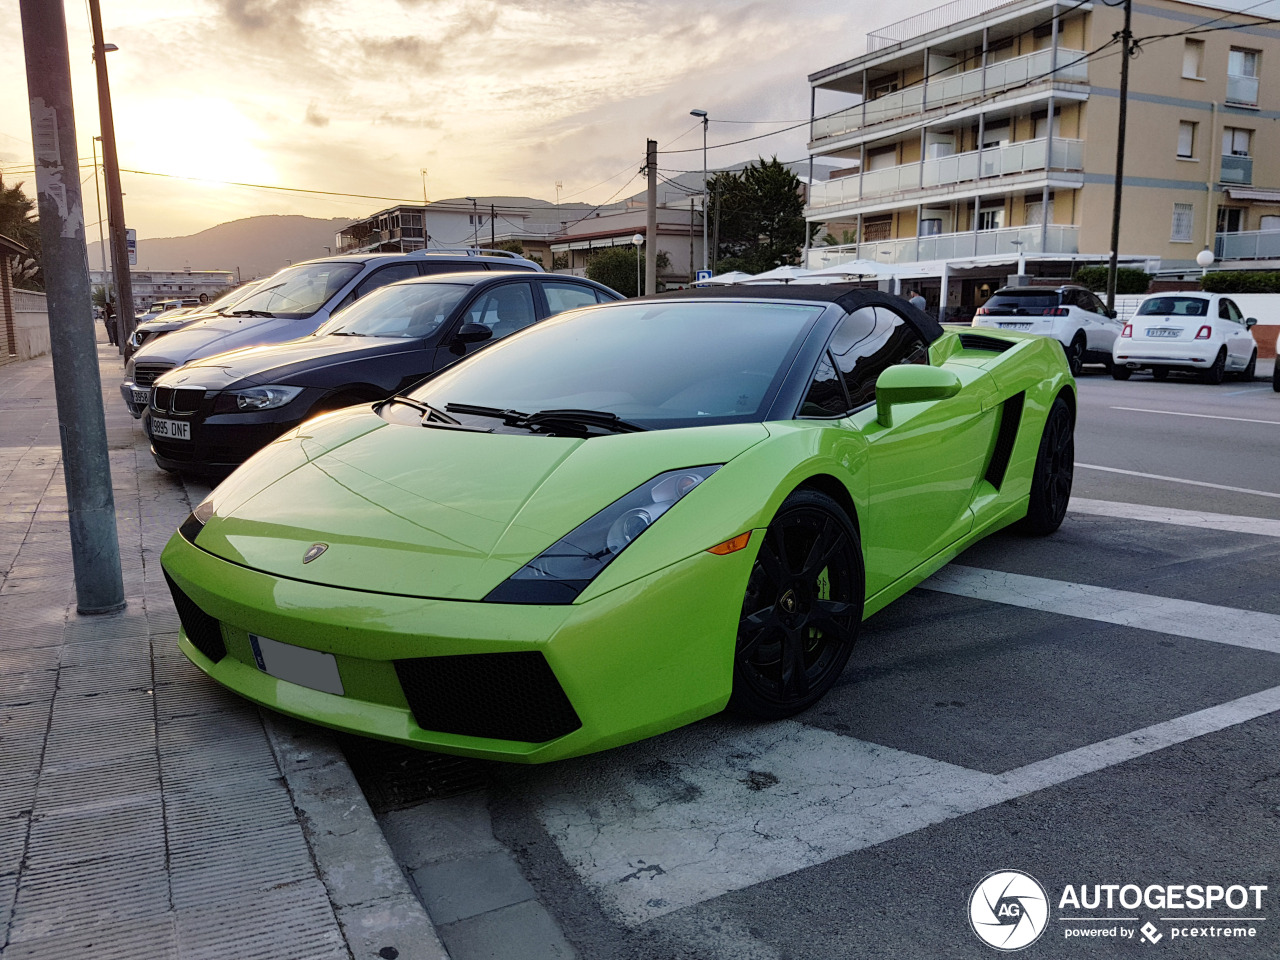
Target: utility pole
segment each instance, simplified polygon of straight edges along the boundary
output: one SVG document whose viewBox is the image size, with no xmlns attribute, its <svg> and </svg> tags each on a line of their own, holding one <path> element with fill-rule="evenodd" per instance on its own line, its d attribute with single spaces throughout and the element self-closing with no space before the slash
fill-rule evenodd
<svg viewBox="0 0 1280 960">
<path fill-rule="evenodd" d="M 657 292 L 657 258 L 658 254 L 657 237 L 657 141 L 648 139 L 646 154 L 647 186 L 646 252 L 644 293 L 652 294 Z"/>
<path fill-rule="evenodd" d="M 495 205 L 491 203 L 490 208 L 491 243 L 491 249 L 496 249 Z"/>
<path fill-rule="evenodd" d="M 51 349 L 68 508 L 73 571 L 80 614 L 109 613 L 125 606 L 100 376 L 94 332 L 64 6 L 47 0 L 19 0 L 33 139 L 43 265 L 50 325 Z"/>
<path fill-rule="evenodd" d="M 95 207 L 100 245 L 101 267 L 103 277 L 104 291 L 108 289 L 107 272 L 106 245 L 103 230 L 102 201 L 98 183 L 98 171 L 97 144 L 101 137 L 93 137 L 91 141 L 93 149 L 95 194 Z"/>
<path fill-rule="evenodd" d="M 112 269 L 116 294 L 118 349 L 123 354 L 126 342 L 134 330 L 136 321 L 126 238 L 125 217 L 106 60 L 107 46 L 104 42 L 99 0 L 88 0 L 94 44 L 94 59 L 97 76 L 97 86 L 103 154 L 103 165 L 106 187 Z"/>
<path fill-rule="evenodd" d="M 1124 0 L 1124 16 L 1123 29 L 1120 35 L 1122 51 L 1116 157 L 1110 256 L 1107 279 L 1106 306 L 1109 311 L 1114 311 L 1117 280 L 1118 253 L 1120 240 L 1121 210 L 1127 112 L 1127 98 L 1132 39 L 1131 23 L 1132 0 Z M 1051 133 L 1052 121 L 1051 116 L 1049 122 Z"/>
</svg>

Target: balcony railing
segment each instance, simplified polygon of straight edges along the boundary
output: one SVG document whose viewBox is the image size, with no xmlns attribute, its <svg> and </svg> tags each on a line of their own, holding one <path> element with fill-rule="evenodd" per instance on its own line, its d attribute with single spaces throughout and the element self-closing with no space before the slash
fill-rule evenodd
<svg viewBox="0 0 1280 960">
<path fill-rule="evenodd" d="M 1252 184 L 1252 176 L 1253 158 L 1246 156 L 1224 155 L 1221 159 L 1221 169 L 1219 177 L 1219 182 L 1227 184 Z"/>
<path fill-rule="evenodd" d="M 860 259 L 883 263 L 911 263 L 920 261 L 957 259 L 975 256 L 1078 252 L 1078 227 L 1074 225 L 1051 225 L 1045 228 L 1045 244 L 1041 246 L 1041 226 L 1037 225 L 980 231 L 970 231 L 811 249 L 807 265 L 811 269 L 834 266 L 844 262 Z"/>
<path fill-rule="evenodd" d="M 1220 260 L 1251 259 L 1280 259 L 1280 231 L 1252 231 L 1248 232 L 1218 233 L 1215 238 L 1215 257 Z"/>
<path fill-rule="evenodd" d="M 1042 138 L 932 159 L 869 172 L 860 177 L 852 176 L 815 184 L 811 187 L 809 203 L 811 208 L 838 206 L 872 198 L 978 180 L 982 178 L 1012 175 L 1046 168 L 1047 139 Z M 1054 138 L 1051 160 L 1053 170 L 1082 171 L 1084 145 L 1082 140 Z"/>
<path fill-rule="evenodd" d="M 1228 103 L 1250 106 L 1256 106 L 1258 102 L 1259 82 L 1258 77 L 1252 77 L 1228 75 L 1226 99 Z"/>
<path fill-rule="evenodd" d="M 1087 64 L 1085 51 L 1059 47 L 1057 51 L 1057 71 L 1053 72 L 1053 50 L 1046 49 L 1024 56 L 989 64 L 984 71 L 980 68 L 930 80 L 927 85 L 919 84 L 888 94 L 838 113 L 815 120 L 813 127 L 814 141 L 846 134 L 885 121 L 919 115 L 927 110 L 957 103 L 1020 84 L 1045 80 L 1079 82 L 1087 81 Z"/>
</svg>

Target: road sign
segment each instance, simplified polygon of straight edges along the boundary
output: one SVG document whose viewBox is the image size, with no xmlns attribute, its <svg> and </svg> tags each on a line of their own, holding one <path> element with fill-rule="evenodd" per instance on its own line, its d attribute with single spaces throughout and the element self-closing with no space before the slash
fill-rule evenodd
<svg viewBox="0 0 1280 960">
<path fill-rule="evenodd" d="M 128 261 L 130 266 L 137 266 L 137 245 L 136 230 L 131 228 L 126 228 L 126 242 L 128 254 Z"/>
<path fill-rule="evenodd" d="M 700 284 L 710 279 L 712 275 L 712 270 L 701 269 L 696 271 L 696 275 L 695 284 Z"/>
</svg>

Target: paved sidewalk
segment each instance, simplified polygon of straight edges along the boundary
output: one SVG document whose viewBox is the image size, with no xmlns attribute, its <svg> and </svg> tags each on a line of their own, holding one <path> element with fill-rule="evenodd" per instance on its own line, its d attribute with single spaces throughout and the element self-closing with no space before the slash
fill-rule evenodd
<svg viewBox="0 0 1280 960">
<path fill-rule="evenodd" d="M 164 544 L 201 494 L 154 467 L 138 422 L 129 417 L 117 395 L 120 359 L 104 342 L 99 347 L 127 606 L 120 614 L 83 618 L 76 613 L 52 368 L 49 357 L 0 367 L 0 953 L 8 960 L 31 957 L 120 958 L 444 958 L 444 950 L 394 861 L 341 755 L 322 732 L 266 715 L 216 686 L 186 661 L 176 647 L 177 619 L 158 561 Z"/>
</svg>

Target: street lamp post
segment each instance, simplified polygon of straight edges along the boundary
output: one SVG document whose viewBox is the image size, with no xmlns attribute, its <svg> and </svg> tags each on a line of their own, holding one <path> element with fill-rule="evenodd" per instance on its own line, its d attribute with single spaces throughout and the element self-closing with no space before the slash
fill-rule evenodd
<svg viewBox="0 0 1280 960">
<path fill-rule="evenodd" d="M 473 197 L 466 197 L 465 199 L 471 201 L 473 208 L 473 248 L 478 248 L 478 230 L 479 226 L 478 217 L 477 198 Z"/>
<path fill-rule="evenodd" d="M 703 207 L 703 270 L 707 270 L 709 266 L 708 233 L 707 215 L 708 211 L 708 178 L 707 155 L 707 134 L 709 121 L 707 111 L 699 109 L 690 110 L 690 115 L 701 118 L 703 134 L 703 195 L 702 199 Z"/>
<path fill-rule="evenodd" d="M 1208 267 L 1214 263 L 1216 258 L 1213 252 L 1207 246 L 1197 254 L 1195 259 L 1197 264 L 1202 267 L 1202 277 L 1206 276 Z"/>
<path fill-rule="evenodd" d="M 632 238 L 632 242 L 636 249 L 637 281 L 637 296 L 642 295 L 641 278 L 641 249 L 644 243 L 644 236 L 637 232 Z"/>
</svg>

